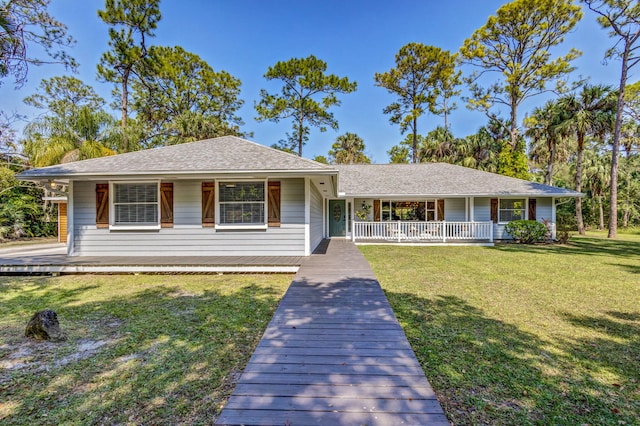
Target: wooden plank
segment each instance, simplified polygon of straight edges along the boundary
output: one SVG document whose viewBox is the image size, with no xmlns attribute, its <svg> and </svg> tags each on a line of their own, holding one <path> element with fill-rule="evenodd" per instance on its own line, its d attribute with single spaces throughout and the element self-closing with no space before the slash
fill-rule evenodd
<svg viewBox="0 0 640 426">
<path fill-rule="evenodd" d="M 341 341 L 322 342 L 299 340 L 263 339 L 259 343 L 258 348 L 267 348 L 265 347 L 286 349 L 307 348 L 311 350 L 325 348 L 328 350 L 349 349 L 374 349 L 411 350 L 409 343 L 401 340 L 392 342 L 386 341 L 355 341 L 351 340 Z"/>
<path fill-rule="evenodd" d="M 406 367 L 414 367 L 421 368 L 415 357 L 381 356 L 368 356 L 359 354 L 337 355 L 333 354 L 319 355 L 295 355 L 282 352 L 275 354 L 264 354 L 254 353 L 251 359 L 251 363 L 262 364 L 274 364 L 281 365 L 298 364 L 308 366 L 316 364 L 324 366 L 329 365 L 335 365 L 348 366 L 357 363 L 358 366 L 383 366 Z"/>
<path fill-rule="evenodd" d="M 396 398 L 431 399 L 437 399 L 431 387 L 427 386 L 416 386 L 412 387 L 404 386 L 368 386 L 358 387 L 346 385 L 295 385 L 291 384 L 283 385 L 279 384 L 239 383 L 234 390 L 234 395 L 257 396 L 288 396 L 311 397 L 319 397 L 336 396 L 358 398 L 387 398 L 391 395 Z"/>
<path fill-rule="evenodd" d="M 375 357 L 390 357 L 398 359 L 406 358 L 411 359 L 415 358 L 411 349 L 399 349 L 355 348 L 337 348 L 315 347 L 288 347 L 284 348 L 280 347 L 258 346 L 252 355 L 267 355 L 290 356 L 296 355 L 299 356 L 328 356 L 341 357 L 352 356 Z"/>
<path fill-rule="evenodd" d="M 384 412 L 389 413 L 417 413 L 442 414 L 443 412 L 437 400 L 433 399 L 392 398 L 391 395 L 381 398 L 364 398 L 339 396 L 335 397 L 307 397 L 295 396 L 285 397 L 275 396 L 235 395 L 230 398 L 226 406 L 231 409 L 260 410 L 304 411 L 327 412 L 339 411 L 343 413 L 353 412 L 358 413 Z"/>
<path fill-rule="evenodd" d="M 365 388 L 371 386 L 384 386 L 392 388 L 397 387 L 412 387 L 427 386 L 428 384 L 422 372 L 416 375 L 369 375 L 361 374 L 341 375 L 318 372 L 314 374 L 291 374 L 256 372 L 245 371 L 241 376 L 238 383 L 265 384 L 320 385 L 345 385 Z"/>
<path fill-rule="evenodd" d="M 264 410 L 233 410 L 229 409 L 222 412 L 215 424 L 222 425 L 254 425 L 259 426 L 266 425 L 270 426 L 277 425 L 305 425 L 309 426 L 344 425 L 397 425 L 404 424 L 408 425 L 451 426 L 443 414 L 389 413 L 376 412 L 372 413 L 326 412 L 321 413 L 304 411 L 304 412 Z"/>
<path fill-rule="evenodd" d="M 249 363 L 244 371 L 249 372 L 274 373 L 285 374 L 313 374 L 317 372 L 324 374 L 349 375 L 349 374 L 368 375 L 392 375 L 396 376 L 411 375 L 419 375 L 424 374 L 420 366 L 399 366 L 377 365 L 355 364 L 336 365 L 317 363 L 319 364 L 271 363 L 265 364 Z"/>
</svg>

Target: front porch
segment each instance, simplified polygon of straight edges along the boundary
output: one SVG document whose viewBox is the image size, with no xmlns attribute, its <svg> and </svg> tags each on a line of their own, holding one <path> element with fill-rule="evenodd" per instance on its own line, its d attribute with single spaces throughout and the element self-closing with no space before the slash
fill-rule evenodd
<svg viewBox="0 0 640 426">
<path fill-rule="evenodd" d="M 422 243 L 426 244 L 433 243 L 439 244 L 454 243 L 473 243 L 494 245 L 494 224 L 490 222 L 461 222 L 439 221 L 352 221 L 351 239 L 356 243 Z"/>
</svg>

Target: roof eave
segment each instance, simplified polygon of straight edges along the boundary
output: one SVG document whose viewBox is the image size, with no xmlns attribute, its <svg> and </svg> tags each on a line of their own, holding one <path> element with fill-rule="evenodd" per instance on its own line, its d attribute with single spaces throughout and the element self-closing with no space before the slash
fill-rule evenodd
<svg viewBox="0 0 640 426">
<path fill-rule="evenodd" d="M 537 193 L 456 193 L 437 194 L 435 193 L 429 194 L 422 193 L 416 194 L 391 194 L 369 193 L 345 193 L 344 197 L 349 198 L 398 198 L 402 197 L 409 198 L 427 198 L 450 197 L 456 198 L 473 197 L 530 197 L 534 196 L 539 197 L 553 197 L 557 198 L 562 197 L 584 197 L 585 193 L 550 193 L 541 192 Z"/>
<path fill-rule="evenodd" d="M 15 177 L 20 180 L 36 182 L 59 180 L 122 180 L 134 178 L 161 179 L 173 178 L 178 179 L 202 177 L 210 178 L 227 177 L 247 177 L 251 176 L 270 177 L 295 177 L 316 176 L 321 175 L 328 176 L 337 175 L 338 171 L 333 169 L 303 170 L 278 170 L 265 169 L 261 170 L 239 170 L 191 171 L 142 171 L 124 172 L 120 171 L 108 172 L 88 172 L 39 174 L 38 175 L 20 174 Z"/>
</svg>

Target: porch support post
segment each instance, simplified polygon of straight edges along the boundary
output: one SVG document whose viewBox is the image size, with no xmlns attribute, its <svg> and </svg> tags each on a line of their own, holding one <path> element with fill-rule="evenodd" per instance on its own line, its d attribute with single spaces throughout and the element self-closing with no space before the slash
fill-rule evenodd
<svg viewBox="0 0 640 426">
<path fill-rule="evenodd" d="M 74 181 L 70 180 L 68 185 L 67 206 L 67 255 L 70 256 L 74 255 L 75 248 L 74 227 L 75 218 L 74 199 Z"/>
<path fill-rule="evenodd" d="M 469 221 L 474 222 L 475 220 L 475 214 L 474 207 L 475 201 L 474 197 L 470 197 L 468 198 L 467 198 L 469 205 L 469 210 L 468 208 L 469 214 Z"/>
<path fill-rule="evenodd" d="M 441 233 L 443 241 L 443 243 L 446 242 L 446 227 L 444 219 L 441 223 Z"/>
<path fill-rule="evenodd" d="M 556 219 L 557 221 L 556 214 L 556 199 L 554 196 L 551 201 L 552 203 L 552 215 L 551 219 L 552 225 L 552 234 L 551 236 L 553 240 L 556 240 L 557 232 Z"/>
<path fill-rule="evenodd" d="M 305 196 L 304 211 L 304 245 L 305 243 L 304 252 L 304 256 L 310 256 L 311 252 L 310 247 L 310 222 L 311 211 L 310 207 L 311 201 L 311 186 L 309 177 L 305 177 L 304 180 L 305 188 L 304 192 Z"/>
<path fill-rule="evenodd" d="M 352 224 L 351 227 L 351 236 L 352 242 L 356 243 L 355 242 L 356 238 L 355 233 L 356 235 L 356 224 L 355 219 L 351 220 L 350 218 Z"/>
</svg>

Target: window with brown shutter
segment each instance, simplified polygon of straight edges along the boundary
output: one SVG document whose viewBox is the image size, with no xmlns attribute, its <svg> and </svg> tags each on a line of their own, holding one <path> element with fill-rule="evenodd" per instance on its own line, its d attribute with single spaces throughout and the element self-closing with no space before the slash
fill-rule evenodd
<svg viewBox="0 0 640 426">
<path fill-rule="evenodd" d="M 161 228 L 169 228 L 173 227 L 173 183 L 161 183 L 160 188 L 161 212 Z"/>
<path fill-rule="evenodd" d="M 528 204 L 528 220 L 536 220 L 536 208 L 537 200 L 535 199 L 529 199 Z"/>
<path fill-rule="evenodd" d="M 499 222 L 498 221 L 498 215 L 499 201 L 497 198 L 493 198 L 492 200 L 491 198 L 491 207 L 490 214 L 491 220 L 495 223 Z"/>
<path fill-rule="evenodd" d="M 379 222 L 381 218 L 381 204 L 380 200 L 374 200 L 373 205 L 373 211 L 374 221 Z"/>
<path fill-rule="evenodd" d="M 440 221 L 444 221 L 445 219 L 445 201 L 444 199 L 441 199 L 437 200 L 437 220 Z"/>
<path fill-rule="evenodd" d="M 215 227 L 215 182 L 202 182 L 202 227 Z"/>
<path fill-rule="evenodd" d="M 273 227 L 279 227 L 281 224 L 281 183 L 278 181 L 268 181 L 268 226 Z"/>
<path fill-rule="evenodd" d="M 101 228 L 109 228 L 109 184 L 96 184 L 96 227 L 100 229 Z"/>
</svg>

